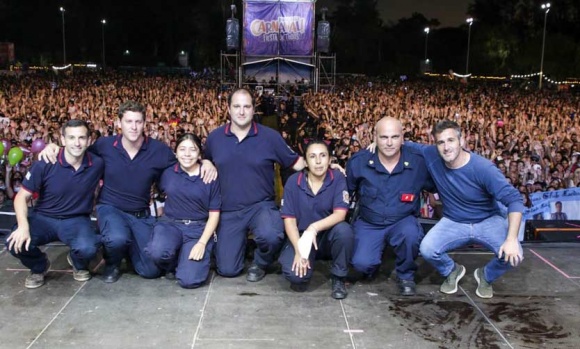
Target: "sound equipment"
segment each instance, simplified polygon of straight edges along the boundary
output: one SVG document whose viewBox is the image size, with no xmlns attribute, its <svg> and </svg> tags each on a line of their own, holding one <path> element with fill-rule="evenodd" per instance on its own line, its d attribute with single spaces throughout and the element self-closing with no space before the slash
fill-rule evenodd
<svg viewBox="0 0 580 349">
<path fill-rule="evenodd" d="M 317 51 L 321 53 L 328 53 L 330 50 L 330 23 L 324 20 L 318 21 L 317 32 Z"/>
<path fill-rule="evenodd" d="M 238 19 L 234 18 L 229 18 L 226 23 L 226 42 L 227 50 L 239 50 L 239 23 Z"/>
</svg>

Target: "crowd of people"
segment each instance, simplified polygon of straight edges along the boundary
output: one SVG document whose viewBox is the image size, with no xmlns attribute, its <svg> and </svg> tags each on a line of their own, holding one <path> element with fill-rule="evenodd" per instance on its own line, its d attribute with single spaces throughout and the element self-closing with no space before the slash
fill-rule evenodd
<svg viewBox="0 0 580 349">
<path fill-rule="evenodd" d="M 147 123 L 144 128 L 145 135 L 174 147 L 178 137 L 187 132 L 199 135 L 203 142 L 210 131 L 224 123 L 227 117 L 226 96 L 219 92 L 219 84 L 214 80 L 196 80 L 186 77 L 179 78 L 150 77 L 139 74 L 103 76 L 76 72 L 74 76 L 32 75 L 0 77 L 0 137 L 10 145 L 4 149 L 6 155 L 11 147 L 18 146 L 24 150 L 24 159 L 12 169 L 5 160 L 2 176 L 7 196 L 11 200 L 19 188 L 22 176 L 26 174 L 35 156 L 31 151 L 30 146 L 35 139 L 40 138 L 49 143 L 60 144 L 60 127 L 68 119 L 79 119 L 88 122 L 91 133 L 91 142 L 96 142 L 99 137 L 121 133 L 117 115 L 118 108 L 122 101 L 131 100 L 143 101 L 146 108 L 146 117 Z"/>
<path fill-rule="evenodd" d="M 580 107 L 580 95 L 566 92 L 528 90 L 506 85 L 471 82 L 466 86 L 456 81 L 422 81 L 411 83 L 388 83 L 378 84 L 352 83 L 336 92 L 304 95 L 305 108 L 315 119 L 320 120 L 319 127 L 325 130 L 318 132 L 336 141 L 335 155 L 340 159 L 347 159 L 359 149 L 367 146 L 373 139 L 372 124 L 382 116 L 391 116 L 400 119 L 404 126 L 405 139 L 423 143 L 433 143 L 430 131 L 437 120 L 455 120 L 464 130 L 466 148 L 495 162 L 500 169 L 514 186 L 523 188 L 528 185 L 527 191 L 551 190 L 579 186 L 580 172 L 575 172 L 580 152 L 577 135 L 580 130 L 580 121 L 577 114 Z"/>
<path fill-rule="evenodd" d="M 331 153 L 343 167 L 352 155 L 372 142 L 375 122 L 383 116 L 392 116 L 400 119 L 404 126 L 405 139 L 431 144 L 430 129 L 436 120 L 449 119 L 458 122 L 464 131 L 466 148 L 495 162 L 511 183 L 525 193 L 580 186 L 580 173 L 578 169 L 580 118 L 576 116 L 580 103 L 578 94 L 548 90 L 540 92 L 515 87 L 517 80 L 508 85 L 472 82 L 467 85 L 454 81 L 416 81 L 412 82 L 368 81 L 364 78 L 344 78 L 334 91 L 310 92 L 300 95 L 286 94 L 281 99 L 267 98 L 258 99 L 258 109 L 261 114 L 276 113 L 283 138 L 300 153 L 310 139 L 325 139 L 331 146 Z M 20 146 L 26 156 L 14 169 L 3 165 L 0 185 L 7 199 L 12 199 L 34 158 L 29 146 L 34 139 L 41 138 L 47 143 L 59 143 L 61 124 L 68 119 L 81 119 L 90 123 L 92 143 L 101 136 L 120 133 L 116 117 L 116 108 L 124 100 L 140 100 L 145 104 L 147 122 L 144 129 L 145 135 L 163 142 L 173 148 L 178 137 L 187 132 L 199 135 L 203 145 L 208 133 L 227 121 L 227 90 L 221 88 L 217 79 L 205 78 L 145 76 L 141 74 L 111 74 L 103 76 L 86 73 L 33 76 L 0 77 L 0 137 L 8 142 L 7 153 L 10 146 Z"/>
<path fill-rule="evenodd" d="M 280 263 L 294 290 L 303 290 L 315 257 L 320 253 L 332 259 L 332 298 L 346 298 L 345 279 L 349 266 L 369 277 L 376 272 L 385 243 L 392 245 L 397 253 L 397 277 L 402 295 L 415 295 L 414 263 L 419 251 L 447 278 L 440 291 L 453 294 L 466 269 L 450 260 L 437 260 L 445 251 L 432 239 L 424 239 L 416 219 L 424 190 L 434 191 L 434 184 L 443 198 L 443 218 L 438 225 L 452 225 L 458 235 L 466 221 L 476 224 L 502 218 L 492 202 L 501 201 L 508 209 L 510 225 L 498 230 L 493 240 L 478 239 L 499 257 L 475 272 L 480 298 L 492 297 L 491 282 L 522 260 L 517 235 L 523 204 L 529 205 L 529 193 L 580 186 L 577 139 L 579 96 L 568 92 L 536 91 L 495 84 L 466 84 L 455 81 L 362 81 L 358 78 L 346 79 L 332 91 L 295 93 L 291 90 L 281 97 L 257 94 L 245 89 L 229 91 L 215 80 L 157 76 L 66 74 L 62 76 L 21 76 L 0 78 L 0 118 L 4 148 L 19 147 L 27 156 L 16 163 L 4 161 L 4 197 L 14 200 L 18 226 L 6 241 L 10 252 L 32 270 L 25 287 L 40 287 L 51 264 L 37 246 L 58 239 L 72 246 L 69 258 L 77 281 L 90 279 L 87 267 L 101 243 L 104 249 L 104 282 L 114 283 L 121 277 L 120 260 L 128 256 L 137 273 L 147 279 L 175 273 L 182 287 L 200 287 L 208 277 L 210 252 L 215 252 L 217 273 L 227 278 L 239 275 L 243 269 L 246 234 L 251 231 L 258 246 L 246 278 L 253 283 L 262 280 L 281 249 Z M 102 240 L 73 240 L 62 231 L 67 224 L 88 228 L 95 187 L 100 189 L 96 209 Z M 274 198 L 274 164 L 300 172 L 286 181 L 281 216 Z M 157 223 L 149 209 L 151 188 L 155 182 L 168 195 L 165 218 Z M 474 188 L 464 199 L 473 203 L 467 211 L 453 193 L 463 190 L 448 180 L 445 165 Z M 351 226 L 344 223 L 351 195 L 359 195 L 360 215 Z M 39 158 L 54 165 L 31 166 L 37 155 L 31 145 L 39 139 L 48 144 Z M 69 183 L 87 191 L 80 202 L 58 178 L 70 175 Z M 301 212 L 293 203 L 314 199 L 321 211 Z M 275 115 L 279 133 L 255 121 Z M 311 255 L 299 245 L 305 240 L 323 250 Z M 90 172 L 92 183 L 84 185 L 75 173 Z M 336 168 L 348 168 L 348 187 Z M 51 232 L 37 233 L 38 225 L 52 225 Z M 34 210 L 28 215 L 27 202 L 37 200 Z M 362 148 L 377 146 L 378 156 Z M 466 172 L 464 168 L 478 168 L 481 172 Z M 174 187 L 181 180 L 183 189 Z M 330 171 L 333 162 L 339 166 Z"/>
</svg>

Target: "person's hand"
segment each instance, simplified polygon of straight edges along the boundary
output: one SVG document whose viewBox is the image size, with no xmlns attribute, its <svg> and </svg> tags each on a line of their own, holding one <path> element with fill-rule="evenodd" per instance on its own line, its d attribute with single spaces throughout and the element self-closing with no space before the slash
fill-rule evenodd
<svg viewBox="0 0 580 349">
<path fill-rule="evenodd" d="M 370 152 L 374 154 L 376 151 L 376 144 L 377 143 L 374 142 L 370 143 L 368 147 L 366 149 L 370 151 Z"/>
<path fill-rule="evenodd" d="M 292 270 L 295 274 L 297 276 L 301 278 L 305 276 L 307 274 L 307 270 L 311 268 L 309 263 L 309 259 L 305 258 L 302 258 L 298 251 L 295 255 L 294 260 L 292 266 Z"/>
<path fill-rule="evenodd" d="M 59 146 L 53 143 L 49 144 L 47 144 L 43 150 L 39 153 L 38 158 L 43 161 L 54 164 L 56 163 L 57 159 L 58 152 L 60 148 Z"/>
<path fill-rule="evenodd" d="M 346 170 L 337 163 L 331 163 L 330 166 L 330 168 L 334 170 L 339 170 L 345 177 L 346 175 Z"/>
<path fill-rule="evenodd" d="M 206 246 L 206 244 L 200 241 L 198 241 L 193 247 L 189 255 L 189 259 L 198 261 L 202 259 L 204 255 Z"/>
<path fill-rule="evenodd" d="M 200 175 L 204 183 L 207 184 L 212 182 L 216 179 L 218 175 L 216 167 L 213 165 L 211 161 L 205 159 L 201 161 L 203 162 L 202 163 Z"/>
<path fill-rule="evenodd" d="M 13 251 L 17 254 L 25 250 L 28 251 L 31 240 L 29 229 L 27 228 L 18 227 L 15 231 L 14 230 L 6 240 L 8 243 L 8 249 Z"/>
<path fill-rule="evenodd" d="M 509 262 L 513 267 L 517 266 L 521 262 L 522 258 L 519 254 L 519 244 L 517 239 L 506 239 L 500 248 L 498 254 L 499 258 L 503 258 L 504 262 L 507 263 Z"/>
<path fill-rule="evenodd" d="M 563 177 L 565 179 L 569 179 L 571 177 L 571 173 L 570 173 L 569 169 L 565 171 Z"/>
</svg>

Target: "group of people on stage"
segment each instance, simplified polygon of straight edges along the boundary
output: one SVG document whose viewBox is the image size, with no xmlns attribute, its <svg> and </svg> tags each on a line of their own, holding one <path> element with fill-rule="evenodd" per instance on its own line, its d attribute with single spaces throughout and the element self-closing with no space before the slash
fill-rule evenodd
<svg viewBox="0 0 580 349">
<path fill-rule="evenodd" d="M 118 117 L 121 134 L 100 138 L 90 146 L 89 126 L 82 120 L 71 120 L 62 125 L 61 148 L 54 144 L 46 146 L 24 180 L 14 203 L 18 224 L 6 241 L 7 249 L 32 271 L 25 281 L 26 288 L 37 288 L 44 284 L 50 261 L 39 247 L 57 239 L 71 247 L 69 257 L 75 281 L 88 281 L 91 277 L 88 266 L 102 244 L 105 264 L 101 279 L 110 284 L 121 278 L 120 263 L 127 257 L 137 274 L 145 278 L 175 277 L 182 288 L 195 288 L 205 284 L 209 275 L 211 254 L 215 254 L 216 272 L 223 277 L 235 277 L 243 272 L 248 232 L 252 233 L 257 246 L 246 277 L 249 282 L 261 281 L 277 258 L 292 289 L 299 292 L 306 290 L 316 258 L 331 259 L 331 297 L 342 300 L 348 294 L 345 279 L 351 267 L 364 276 L 372 277 L 380 265 L 385 245 L 392 245 L 396 254 L 396 273 L 401 295 L 416 295 L 414 276 L 419 252 L 445 279 L 439 290 L 445 294 L 455 293 L 466 269 L 449 258 L 447 251 L 472 242 L 482 244 L 496 254 L 488 264 L 475 270 L 478 297 L 493 297 L 492 282 L 524 259 L 517 235 L 524 205 L 518 190 L 509 184 L 492 162 L 465 150 L 461 127 L 453 121 L 441 121 L 433 128 L 434 146 L 403 141 L 403 124 L 397 119 L 385 116 L 376 123 L 374 138 L 376 149 L 358 151 L 347 163 L 346 178 L 339 168 L 332 168 L 328 144 L 321 141 L 309 141 L 302 157 L 290 148 L 279 133 L 254 121 L 254 100 L 249 90 L 237 89 L 228 96 L 229 122 L 208 134 L 204 148 L 196 135 L 186 132 L 175 142 L 175 149 L 144 135 L 146 109 L 141 104 L 129 101 L 120 105 Z M 425 236 L 418 221 L 420 197 L 423 190 L 437 192 L 443 203 L 443 219 Z M 297 172 L 286 181 L 280 210 L 276 204 L 274 187 L 275 163 Z M 150 190 L 154 182 L 166 196 L 164 215 L 156 220 L 149 210 Z M 351 224 L 345 222 L 352 196 L 357 197 L 358 213 Z M 100 236 L 93 230 L 90 218 L 96 196 L 96 212 Z M 29 210 L 29 201 L 38 194 L 33 208 Z"/>
</svg>

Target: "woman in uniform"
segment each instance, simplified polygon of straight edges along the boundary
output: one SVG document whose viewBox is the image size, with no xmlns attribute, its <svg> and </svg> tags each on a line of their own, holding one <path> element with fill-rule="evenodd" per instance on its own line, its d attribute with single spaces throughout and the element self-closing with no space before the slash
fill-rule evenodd
<svg viewBox="0 0 580 349">
<path fill-rule="evenodd" d="M 307 166 L 305 170 L 294 174 L 287 181 L 285 186 L 281 211 L 286 233 L 288 238 L 283 248 L 279 260 L 282 266 L 282 271 L 286 279 L 290 281 L 292 290 L 299 292 L 306 290 L 308 283 L 312 276 L 313 266 L 316 259 L 332 259 L 330 271 L 332 280 L 332 289 L 331 296 L 335 299 L 343 299 L 348 295 L 344 281 L 352 255 L 354 238 L 352 228 L 345 220 L 348 211 L 349 199 L 345 177 L 339 170 L 329 169 L 330 161 L 329 149 L 326 143 L 319 141 L 311 141 L 306 146 L 304 155 Z M 310 247 L 314 247 L 307 255 L 303 255 Z"/>
<path fill-rule="evenodd" d="M 180 286 L 186 288 L 196 288 L 204 284 L 208 277 L 210 266 L 210 258 L 215 238 L 214 234 L 219 220 L 221 201 L 219 181 L 213 181 L 206 185 L 200 177 L 201 161 L 201 143 L 198 137 L 190 133 L 186 133 L 177 140 L 175 151 L 178 163 L 168 168 L 162 173 L 159 184 L 159 188 L 166 196 L 164 211 L 165 215 L 159 219 L 154 228 L 151 240 L 148 245 L 146 251 L 160 268 L 164 269 L 167 276 L 174 274 Z"/>
</svg>

